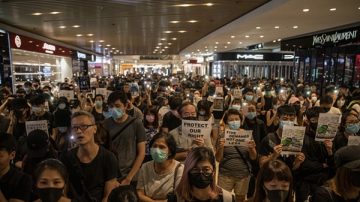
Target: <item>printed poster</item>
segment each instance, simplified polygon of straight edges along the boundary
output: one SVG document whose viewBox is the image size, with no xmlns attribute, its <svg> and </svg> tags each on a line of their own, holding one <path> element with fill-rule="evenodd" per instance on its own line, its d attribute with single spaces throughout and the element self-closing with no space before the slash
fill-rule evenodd
<svg viewBox="0 0 360 202">
<path fill-rule="evenodd" d="M 335 114 L 324 113 L 320 113 L 317 130 L 316 132 L 316 136 L 315 140 L 318 141 L 323 141 L 326 139 L 333 139 L 336 135 L 339 126 L 341 121 L 341 115 Z"/>
<path fill-rule="evenodd" d="M 301 152 L 303 144 L 304 137 L 305 133 L 306 127 L 296 126 L 285 125 L 282 133 L 282 137 L 281 141 L 282 147 L 282 154 L 287 155 L 297 154 L 297 153 Z"/>
<path fill-rule="evenodd" d="M 73 99 L 74 99 L 74 91 L 72 90 L 60 90 L 59 93 L 59 97 L 66 97 L 68 100 L 69 101 Z"/>
<path fill-rule="evenodd" d="M 188 138 L 194 140 L 198 138 L 200 138 L 209 139 L 212 130 L 212 126 L 210 121 L 202 121 L 186 120 L 182 120 L 182 135 L 183 135 Z"/>
<path fill-rule="evenodd" d="M 223 111 L 224 105 L 224 99 L 221 97 L 215 97 L 213 101 L 214 101 L 213 104 L 213 111 Z"/>
<path fill-rule="evenodd" d="M 349 136 L 348 139 L 348 146 L 353 145 L 358 145 L 359 147 L 360 143 L 360 136 Z"/>
<path fill-rule="evenodd" d="M 252 138 L 252 130 L 236 130 L 226 129 L 225 132 L 225 142 L 224 146 L 247 146 L 247 144 Z"/>
<path fill-rule="evenodd" d="M 26 130 L 27 135 L 29 135 L 30 132 L 34 130 L 39 129 L 45 131 L 49 136 L 48 129 L 48 124 L 47 120 L 41 120 L 37 121 L 27 121 L 25 122 Z"/>
</svg>

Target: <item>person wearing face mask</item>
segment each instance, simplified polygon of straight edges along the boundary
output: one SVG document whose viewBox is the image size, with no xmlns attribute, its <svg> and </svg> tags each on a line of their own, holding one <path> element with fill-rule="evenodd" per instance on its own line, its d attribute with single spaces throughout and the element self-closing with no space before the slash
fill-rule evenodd
<svg viewBox="0 0 360 202">
<path fill-rule="evenodd" d="M 141 110 L 138 108 L 133 104 L 135 100 L 134 96 L 133 98 L 132 96 L 130 92 L 126 94 L 129 99 L 128 108 L 127 106 L 126 112 L 128 115 L 139 119 L 141 120 L 145 117 L 144 116 Z"/>
<path fill-rule="evenodd" d="M 122 160 L 118 162 L 118 168 L 120 175 L 120 184 L 124 185 L 135 184 L 137 180 L 136 175 L 141 166 L 145 156 L 146 138 L 145 129 L 141 120 L 130 116 L 126 113 L 126 109 L 127 109 L 130 102 L 126 94 L 120 91 L 115 91 L 110 94 L 108 98 L 108 104 L 110 108 L 111 113 L 111 117 L 104 120 L 103 125 L 108 132 L 112 140 L 113 145 L 117 153 L 117 158 Z"/>
<path fill-rule="evenodd" d="M 167 133 L 172 130 L 180 126 L 181 124 L 181 120 L 180 116 L 178 112 L 178 108 L 181 106 L 182 102 L 182 98 L 178 96 L 174 96 L 170 98 L 169 107 L 170 105 L 170 111 L 164 114 L 161 127 L 161 131 L 165 133 Z"/>
<path fill-rule="evenodd" d="M 180 202 L 221 202 L 235 202 L 235 198 L 232 194 L 216 185 L 215 179 L 215 164 L 216 160 L 215 159 L 214 154 L 210 148 L 206 147 L 197 147 L 190 151 L 185 161 L 184 165 L 185 165 L 183 174 L 179 184 L 176 189 L 177 201 Z"/>
<path fill-rule="evenodd" d="M 319 188 L 313 198 L 313 201 L 320 202 L 360 202 L 360 145 L 353 145 L 351 146 L 346 146 L 340 149 L 335 153 L 334 158 L 336 170 L 336 174 L 334 178 L 330 181 L 328 187 L 323 187 Z"/>
<path fill-rule="evenodd" d="M 95 99 L 94 106 L 92 110 L 92 114 L 94 115 L 96 123 L 98 123 L 104 120 L 105 119 L 104 112 L 103 107 L 104 109 L 104 96 L 100 94 L 97 94 L 95 97 Z"/>
<path fill-rule="evenodd" d="M 53 134 L 54 119 L 53 114 L 45 110 L 45 99 L 43 95 L 38 95 L 36 96 L 30 100 L 32 115 L 31 113 L 30 121 L 33 121 L 46 120 L 48 124 L 47 126 L 48 128 L 49 135 L 52 136 Z"/>
<path fill-rule="evenodd" d="M 293 179 L 292 174 L 290 168 L 286 164 L 279 160 L 272 160 L 265 163 L 260 170 L 258 175 L 258 179 L 256 185 L 256 191 L 254 197 L 254 202 L 293 202 Z"/>
<path fill-rule="evenodd" d="M 321 111 L 319 107 L 314 107 L 309 109 L 305 112 L 305 116 L 304 123 L 306 126 L 306 130 L 302 150 L 306 158 L 299 169 L 294 173 L 294 187 L 296 194 L 296 201 L 306 201 L 309 196 L 313 196 L 316 190 L 321 186 L 329 179 L 330 179 L 331 169 L 330 169 L 333 165 L 333 148 L 331 140 L 326 140 L 322 142 L 315 141 L 315 137 L 317 128 L 320 111 Z"/>
<path fill-rule="evenodd" d="M 225 140 L 223 135 L 218 140 L 216 156 L 216 160 L 220 162 L 219 169 L 219 186 L 225 189 L 230 192 L 234 190 L 236 202 L 241 202 L 245 200 L 245 197 L 248 192 L 249 183 L 250 175 L 254 169 L 252 165 L 256 164 L 257 157 L 256 146 L 254 141 L 252 140 L 248 142 L 246 147 L 236 146 L 237 147 L 229 146 L 224 147 Z M 241 116 L 238 111 L 233 109 L 229 109 L 224 116 L 224 121 L 227 127 L 232 130 L 244 130 L 240 129 L 241 123 Z M 225 130 L 219 133 L 224 134 Z"/>
<path fill-rule="evenodd" d="M 279 127 L 275 133 L 270 133 L 262 139 L 259 152 L 260 156 L 259 161 L 260 167 L 268 161 L 272 160 L 279 159 L 286 163 L 293 171 L 298 169 L 301 165 L 305 159 L 304 153 L 300 152 L 296 155 L 285 156 L 281 156 L 282 148 L 281 141 L 283 129 L 285 125 L 295 126 L 295 122 L 294 124 L 296 114 L 295 109 L 289 105 L 285 105 L 278 108 L 278 115 L 280 122 Z"/>
<path fill-rule="evenodd" d="M 67 151 L 73 147 L 73 140 L 71 137 L 70 128 L 71 122 L 70 117 L 71 119 L 71 112 L 66 98 L 64 97 L 60 97 L 59 99 L 57 108 L 54 113 L 54 133 L 52 137 L 54 140 L 57 150 L 60 154 Z"/>
<path fill-rule="evenodd" d="M 335 107 L 341 110 L 341 112 L 344 112 L 346 110 L 347 100 L 345 96 L 341 94 L 340 93 L 337 97 L 337 99 L 334 104 L 334 108 Z"/>
<path fill-rule="evenodd" d="M 202 98 L 199 91 L 195 91 L 194 94 L 193 102 L 196 107 L 198 103 L 198 102 L 202 100 Z"/>
<path fill-rule="evenodd" d="M 250 88 L 245 88 L 242 93 L 244 96 L 244 101 L 245 103 L 249 103 L 254 102 L 254 91 Z"/>
<path fill-rule="evenodd" d="M 231 103 L 229 107 L 229 109 L 234 109 L 240 112 L 241 108 L 241 100 L 239 99 L 234 99 Z"/>
<path fill-rule="evenodd" d="M 182 135 L 182 128 L 180 124 L 180 126 L 176 128 L 169 132 L 169 135 L 173 136 L 176 142 L 178 149 L 177 148 L 177 153 L 175 157 L 176 160 L 180 161 L 184 161 L 188 153 L 192 148 L 201 146 L 205 146 L 210 148 L 213 149 L 212 141 L 214 140 L 207 138 L 199 138 L 192 141 L 192 140 Z M 190 102 L 185 102 L 179 107 L 178 112 L 182 120 L 191 120 L 195 121 L 198 120 L 197 115 L 196 107 Z"/>
<path fill-rule="evenodd" d="M 147 108 L 144 112 L 144 117 L 145 115 L 143 122 L 145 128 L 146 138 L 147 139 L 146 144 L 145 158 L 144 161 L 145 162 L 152 160 L 150 152 L 150 142 L 155 135 L 156 134 L 159 132 L 159 128 L 158 117 L 156 111 L 156 107 L 149 107 L 151 108 Z"/>
<path fill-rule="evenodd" d="M 334 141 L 334 150 L 336 151 L 341 148 L 348 145 L 348 142 L 349 136 L 358 136 L 360 133 L 360 121 L 358 117 L 354 114 L 353 114 L 351 110 L 346 110 L 343 114 L 341 118 L 341 121 L 338 132 L 335 137 L 333 143 Z"/>
<path fill-rule="evenodd" d="M 333 101 L 334 101 L 332 97 L 329 95 L 325 95 L 320 98 L 320 107 L 322 111 L 322 113 L 336 114 L 340 114 L 341 116 L 341 112 L 338 108 L 334 107 L 333 106 Z"/>
<path fill-rule="evenodd" d="M 26 175 L 18 169 L 14 168 L 11 162 L 15 159 L 16 142 L 13 135 L 1 132 L 0 133 L 0 202 L 9 202 L 13 201 L 20 202 L 26 202 L 30 200 L 32 185 L 30 176 Z"/>
<path fill-rule="evenodd" d="M 150 143 L 150 150 L 151 156 L 153 160 L 143 164 L 139 172 L 139 178 L 137 186 L 137 192 L 141 201 L 165 201 L 172 202 L 171 197 L 174 197 L 175 190 L 180 181 L 183 171 L 184 166 L 179 162 L 174 159 L 176 152 L 176 143 L 172 136 L 167 135 L 162 133 L 157 133 L 153 138 Z"/>
<path fill-rule="evenodd" d="M 257 119 L 257 114 L 255 105 L 253 104 L 248 104 L 248 111 L 245 117 L 243 128 L 246 130 L 252 130 L 253 132 L 253 137 L 252 137 L 255 142 L 257 146 L 257 151 L 259 151 L 259 147 L 263 138 L 267 135 L 266 127 L 263 121 L 258 118 Z"/>
</svg>

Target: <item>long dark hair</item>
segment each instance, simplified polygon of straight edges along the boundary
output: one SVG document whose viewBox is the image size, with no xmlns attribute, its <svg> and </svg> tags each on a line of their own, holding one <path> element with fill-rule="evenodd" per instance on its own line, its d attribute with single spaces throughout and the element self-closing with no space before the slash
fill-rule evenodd
<svg viewBox="0 0 360 202">
<path fill-rule="evenodd" d="M 288 202 L 292 202 L 293 200 L 292 194 L 293 186 L 293 179 L 292 174 L 290 169 L 286 164 L 279 160 L 275 160 L 273 161 L 269 161 L 264 164 L 260 170 L 258 176 L 256 184 L 256 188 L 254 198 L 254 202 L 263 202 L 266 198 L 266 193 L 264 189 L 264 182 L 268 182 L 274 179 L 276 179 L 280 181 L 285 181 L 290 183 L 289 192 L 287 199 L 284 201 Z"/>
<path fill-rule="evenodd" d="M 152 125 L 156 130 L 159 126 L 159 120 L 157 111 L 156 107 L 149 107 L 151 108 L 146 108 L 144 112 L 144 117 L 143 121 L 145 129 L 146 128 L 148 128 L 148 125 L 151 124 L 152 124 Z M 146 115 L 149 115 L 150 114 L 154 115 L 155 118 L 153 123 L 149 123 L 146 119 Z"/>
</svg>

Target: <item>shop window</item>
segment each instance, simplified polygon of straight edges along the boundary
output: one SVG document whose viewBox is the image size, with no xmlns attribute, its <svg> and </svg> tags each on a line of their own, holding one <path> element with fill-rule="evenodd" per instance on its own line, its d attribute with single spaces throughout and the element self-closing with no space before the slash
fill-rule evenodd
<svg viewBox="0 0 360 202">
<path fill-rule="evenodd" d="M 344 70 L 345 68 L 344 77 L 344 83 L 347 84 L 352 84 L 353 72 L 354 64 L 353 57 L 355 56 L 351 55 L 346 55 L 345 60 L 345 66 Z"/>
<path fill-rule="evenodd" d="M 336 81 L 337 79 L 336 83 L 338 84 L 342 84 L 344 80 L 343 81 L 344 75 L 343 76 L 344 72 L 345 60 L 344 55 L 343 53 L 339 53 L 337 60 L 336 77 Z"/>
</svg>

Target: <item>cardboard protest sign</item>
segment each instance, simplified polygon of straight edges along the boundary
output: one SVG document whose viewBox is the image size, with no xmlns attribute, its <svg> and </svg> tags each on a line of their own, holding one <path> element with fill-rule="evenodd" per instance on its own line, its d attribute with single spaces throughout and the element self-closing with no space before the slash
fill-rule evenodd
<svg viewBox="0 0 360 202">
<path fill-rule="evenodd" d="M 224 105 L 224 99 L 221 97 L 215 97 L 213 101 L 213 111 L 223 111 Z"/>
<path fill-rule="evenodd" d="M 49 136 L 48 129 L 48 124 L 47 120 L 41 120 L 39 121 L 26 121 L 25 123 L 26 129 L 26 133 L 28 136 L 30 132 L 37 129 L 45 131 Z"/>
<path fill-rule="evenodd" d="M 339 125 L 341 121 L 341 115 L 337 114 L 321 113 L 320 113 L 317 130 L 316 132 L 316 136 L 315 140 L 318 141 L 323 141 L 327 139 L 332 139 L 335 137 L 338 130 Z"/>
<path fill-rule="evenodd" d="M 199 121 L 187 120 L 183 120 L 182 123 L 182 135 L 183 135 L 188 138 L 194 140 L 198 138 L 210 139 L 208 138 L 210 138 L 211 130 L 212 132 L 211 122 L 207 121 Z"/>
<path fill-rule="evenodd" d="M 60 90 L 59 93 L 59 97 L 66 97 L 68 100 L 69 101 L 73 99 L 74 99 L 74 91 L 72 90 Z"/>
<path fill-rule="evenodd" d="M 250 130 L 234 130 L 226 129 L 225 132 L 225 142 L 224 146 L 247 146 L 247 144 L 252 138 L 252 131 Z"/>
<path fill-rule="evenodd" d="M 306 127 L 297 126 L 285 125 L 283 129 L 281 142 L 282 146 L 282 154 L 288 155 L 300 153 L 302 149 L 303 143 Z"/>
<path fill-rule="evenodd" d="M 360 136 L 349 136 L 348 139 L 348 146 L 353 145 L 360 145 Z"/>
</svg>

